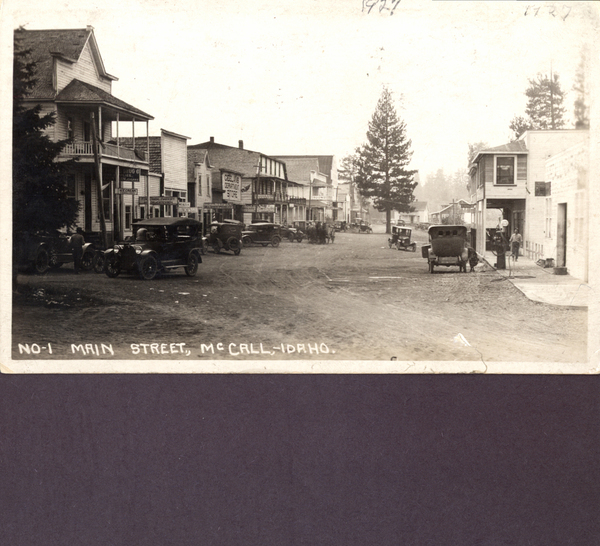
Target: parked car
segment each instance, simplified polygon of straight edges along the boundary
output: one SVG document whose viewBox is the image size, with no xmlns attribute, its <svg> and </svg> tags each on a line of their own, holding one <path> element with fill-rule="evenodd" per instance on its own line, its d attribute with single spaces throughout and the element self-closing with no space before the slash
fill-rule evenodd
<svg viewBox="0 0 600 546">
<path fill-rule="evenodd" d="M 16 251 L 19 268 L 34 272 L 38 274 L 44 274 L 50 269 L 60 268 L 64 264 L 73 262 L 72 250 L 70 244 L 70 238 L 67 234 L 57 231 L 52 233 L 40 232 L 34 234 L 24 233 L 17 238 Z M 96 254 L 93 243 L 86 243 L 83 247 L 83 252 L 81 260 L 81 269 L 88 271 L 92 269 L 96 262 L 95 258 Z"/>
<path fill-rule="evenodd" d="M 434 273 L 434 266 L 458 266 L 460 271 L 464 272 L 468 271 L 466 267 L 469 260 L 469 249 L 467 241 L 467 227 L 460 225 L 433 225 L 428 228 L 429 244 L 422 246 L 422 257 L 427 259 L 430 273 Z"/>
<path fill-rule="evenodd" d="M 136 273 L 144 280 L 151 280 L 158 274 L 183 268 L 188 276 L 194 276 L 201 261 L 201 252 L 200 221 L 188 218 L 152 218 L 133 223 L 134 236 L 131 241 L 115 244 L 113 248 L 106 250 L 104 254 L 105 260 L 104 270 L 108 277 L 117 277 L 121 272 Z"/>
<path fill-rule="evenodd" d="M 277 224 L 266 222 L 257 222 L 246 226 L 246 229 L 242 233 L 242 240 L 244 245 L 259 244 L 266 246 L 270 244 L 274 247 L 278 247 L 281 241 L 281 235 L 280 226 Z"/>
<path fill-rule="evenodd" d="M 351 226 L 352 231 L 354 231 L 360 233 L 371 233 L 373 232 L 372 228 L 370 224 L 363 220 L 356 222 Z"/>
<path fill-rule="evenodd" d="M 231 251 L 236 255 L 240 254 L 242 246 L 242 233 L 244 224 L 235 220 L 225 220 L 222 222 L 212 222 L 210 228 L 210 233 L 206 239 L 207 244 L 212 247 L 215 253 L 219 253 L 223 250 Z"/>
<path fill-rule="evenodd" d="M 398 250 L 402 250 L 414 252 L 416 251 L 416 243 L 411 240 L 412 230 L 411 228 L 403 227 L 398 225 L 394 225 L 391 229 L 392 233 L 390 238 L 388 238 L 388 244 L 391 249 L 394 245 Z"/>
<path fill-rule="evenodd" d="M 333 226 L 334 226 L 335 231 L 346 231 L 347 229 L 347 222 L 345 221 L 335 221 Z"/>
<path fill-rule="evenodd" d="M 286 226 L 280 226 L 280 232 L 282 238 L 287 238 L 291 242 L 297 241 L 297 242 L 301 243 L 305 236 L 304 232 L 296 227 Z"/>
</svg>

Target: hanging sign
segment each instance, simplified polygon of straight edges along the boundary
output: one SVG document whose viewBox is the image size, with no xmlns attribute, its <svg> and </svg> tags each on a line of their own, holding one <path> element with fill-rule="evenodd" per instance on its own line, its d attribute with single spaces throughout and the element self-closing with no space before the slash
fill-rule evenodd
<svg viewBox="0 0 600 546">
<path fill-rule="evenodd" d="M 126 167 L 121 167 L 120 169 L 119 176 L 122 181 L 139 181 L 141 169 L 132 168 Z"/>
<path fill-rule="evenodd" d="M 115 190 L 115 194 L 128 195 L 137 195 L 138 193 L 138 189 L 136 188 L 116 188 Z"/>
</svg>

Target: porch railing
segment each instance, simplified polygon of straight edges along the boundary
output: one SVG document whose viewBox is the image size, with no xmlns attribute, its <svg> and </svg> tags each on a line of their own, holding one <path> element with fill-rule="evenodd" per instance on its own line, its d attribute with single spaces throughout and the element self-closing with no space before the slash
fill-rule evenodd
<svg viewBox="0 0 600 546">
<path fill-rule="evenodd" d="M 146 162 L 146 153 L 139 149 L 134 149 L 107 143 L 97 144 L 102 147 L 100 149 L 101 155 L 109 157 Z M 94 156 L 93 143 L 86 141 L 78 141 L 66 145 L 62 151 L 62 155 L 69 156 Z"/>
</svg>

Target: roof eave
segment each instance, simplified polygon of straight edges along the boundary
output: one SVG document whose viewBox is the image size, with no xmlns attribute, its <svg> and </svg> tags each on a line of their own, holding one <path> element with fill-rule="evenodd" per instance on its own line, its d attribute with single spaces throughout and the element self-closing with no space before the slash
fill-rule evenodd
<svg viewBox="0 0 600 546">
<path fill-rule="evenodd" d="M 66 100 L 55 100 L 56 104 L 75 105 L 102 105 L 107 107 L 113 110 L 121 112 L 126 113 L 137 120 L 141 121 L 145 121 L 154 120 L 155 118 L 150 115 L 140 111 L 136 112 L 117 106 L 106 101 L 94 100 Z"/>
</svg>

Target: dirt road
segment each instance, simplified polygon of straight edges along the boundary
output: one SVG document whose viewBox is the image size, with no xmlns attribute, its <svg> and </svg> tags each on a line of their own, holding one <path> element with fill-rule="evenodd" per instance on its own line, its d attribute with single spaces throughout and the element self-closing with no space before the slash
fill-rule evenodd
<svg viewBox="0 0 600 546">
<path fill-rule="evenodd" d="M 390 249 L 381 225 L 377 234 L 338 233 L 333 244 L 283 243 L 277 248 L 259 246 L 243 248 L 241 255 L 207 253 L 195 278 L 189 278 L 182 272 L 145 282 L 131 275 L 110 279 L 102 274 L 89 273 L 76 276 L 66 267 L 43 276 L 19 275 L 19 291 L 13 299 L 13 358 L 44 358 L 195 359 L 204 360 L 241 359 L 264 360 L 313 359 L 430 361 L 435 360 L 479 361 L 582 362 L 586 359 L 587 311 L 559 308 L 529 301 L 523 294 L 492 270 L 481 267 L 473 273 L 459 273 L 457 268 L 439 268 L 432 276 L 418 250 L 414 253 Z M 415 232 L 419 245 L 425 241 L 424 232 Z"/>
</svg>

